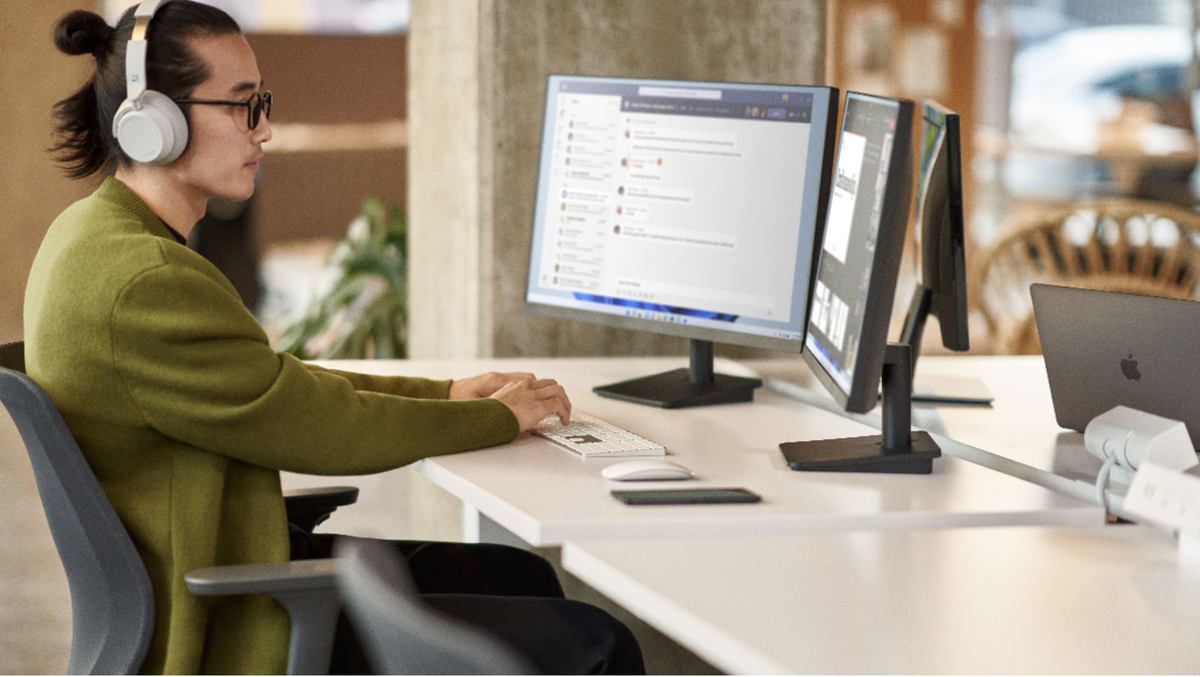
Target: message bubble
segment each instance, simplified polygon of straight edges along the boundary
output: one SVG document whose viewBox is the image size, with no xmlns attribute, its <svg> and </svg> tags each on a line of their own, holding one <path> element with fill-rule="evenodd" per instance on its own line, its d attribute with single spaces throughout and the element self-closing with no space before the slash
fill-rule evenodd
<svg viewBox="0 0 1200 677">
<path fill-rule="evenodd" d="M 611 125 L 604 123 L 595 123 L 588 118 L 579 118 L 569 120 L 566 124 L 569 134 L 572 130 L 578 135 L 579 132 L 588 133 L 597 136 L 605 132 L 611 131 Z"/>
<path fill-rule="evenodd" d="M 611 142 L 582 143 L 578 142 L 570 142 L 564 145 L 561 142 L 556 145 L 556 151 L 573 156 L 583 156 L 595 158 L 605 158 L 609 156 L 611 152 Z"/>
<path fill-rule="evenodd" d="M 663 156 L 655 155 L 631 155 L 628 159 L 630 169 L 647 170 L 653 167 L 661 167 L 663 163 Z"/>
<path fill-rule="evenodd" d="M 594 191 L 569 188 L 561 190 L 560 197 L 565 200 L 583 202 L 593 204 L 607 204 L 611 196 L 606 192 Z"/>
<path fill-rule="evenodd" d="M 586 127 L 582 126 L 577 126 L 572 128 L 568 128 L 563 136 L 560 129 L 560 139 L 563 138 L 569 143 L 584 145 L 596 145 L 605 144 L 607 140 L 606 130 Z"/>
<path fill-rule="evenodd" d="M 565 261 L 554 264 L 553 268 L 555 273 L 560 275 L 578 279 L 587 278 L 600 278 L 601 272 L 598 267 L 581 262 Z"/>
<path fill-rule="evenodd" d="M 662 179 L 661 172 L 632 171 L 628 174 L 628 178 L 632 180 L 645 181 L 661 181 Z"/>
<path fill-rule="evenodd" d="M 569 241 L 578 244 L 590 242 L 593 244 L 603 244 L 605 220 L 598 220 L 597 224 L 585 223 L 583 228 L 576 228 L 566 227 L 560 228 L 554 236 L 556 241 Z"/>
<path fill-rule="evenodd" d="M 634 224 L 626 224 L 621 227 L 619 235 L 626 239 L 676 245 L 696 246 L 731 251 L 737 249 L 737 236 L 732 234 L 715 232 Z"/>
<path fill-rule="evenodd" d="M 563 166 L 571 169 L 592 170 L 604 170 L 608 165 L 603 158 L 596 158 L 576 155 L 564 157 L 561 161 Z"/>
<path fill-rule="evenodd" d="M 657 186 L 634 185 L 619 186 L 618 195 L 623 189 L 623 195 L 628 198 L 675 204 L 691 204 L 694 198 L 694 191 L 690 189 L 685 189 Z"/>
<path fill-rule="evenodd" d="M 738 135 L 726 133 L 706 132 L 684 129 L 639 128 L 630 130 L 631 148 L 638 153 L 668 153 L 738 159 L 743 155 L 738 148 Z"/>
<path fill-rule="evenodd" d="M 560 212 L 572 216 L 601 216 L 605 214 L 606 210 L 602 204 L 595 204 L 576 202 L 562 201 L 558 201 L 557 207 Z"/>
<path fill-rule="evenodd" d="M 599 161 L 608 160 L 611 156 L 611 150 L 607 144 L 585 145 L 574 144 L 569 146 L 556 149 L 556 153 L 563 154 L 576 159 L 586 158 Z"/>
<path fill-rule="evenodd" d="M 622 221 L 645 221 L 649 219 L 651 208 L 647 206 L 641 206 L 634 204 L 619 204 L 616 209 L 617 217 Z"/>
<path fill-rule="evenodd" d="M 657 163 L 652 163 L 629 161 L 627 171 L 627 178 L 636 181 L 662 181 L 662 173 L 661 164 Z"/>
<path fill-rule="evenodd" d="M 598 278 L 588 278 L 572 275 L 555 275 L 553 278 L 553 285 L 560 288 L 573 289 L 585 291 L 597 291 L 600 287 L 600 282 Z"/>
<path fill-rule="evenodd" d="M 565 238 L 556 241 L 557 250 L 565 254 L 570 253 L 576 256 L 576 260 L 585 260 L 603 252 L 603 246 L 584 241 Z"/>
<path fill-rule="evenodd" d="M 570 180 L 598 183 L 604 182 L 609 180 L 609 174 L 588 168 L 580 168 L 572 166 L 567 166 L 564 172 L 564 177 Z"/>
<path fill-rule="evenodd" d="M 564 262 L 569 262 L 582 265 L 597 266 L 603 262 L 603 257 L 600 253 L 593 252 L 590 254 L 586 254 L 572 250 L 564 250 L 555 256 L 557 261 Z"/>
</svg>

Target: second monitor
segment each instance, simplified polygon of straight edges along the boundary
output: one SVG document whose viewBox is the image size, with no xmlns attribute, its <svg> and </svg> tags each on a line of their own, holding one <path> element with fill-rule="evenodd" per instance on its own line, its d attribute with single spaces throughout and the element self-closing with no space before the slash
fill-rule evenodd
<svg viewBox="0 0 1200 677">
<path fill-rule="evenodd" d="M 759 380 L 712 373 L 714 341 L 798 353 L 803 350 L 814 258 L 813 245 L 828 202 L 838 90 L 826 87 L 646 80 L 551 75 L 548 80 L 524 310 L 551 316 L 690 338 L 691 367 L 597 388 L 597 394 L 668 408 L 750 400 Z"/>
<path fill-rule="evenodd" d="M 886 341 L 911 200 L 911 139 L 913 103 L 852 92 L 847 94 L 836 160 L 836 176 L 823 238 L 804 357 L 818 379 L 846 411 L 864 413 L 876 406 L 881 378 L 883 386 L 883 435 L 855 438 L 781 443 L 781 448 L 790 467 L 797 470 L 929 473 L 940 450 L 926 432 L 911 432 L 912 359 L 910 346 Z"/>
</svg>

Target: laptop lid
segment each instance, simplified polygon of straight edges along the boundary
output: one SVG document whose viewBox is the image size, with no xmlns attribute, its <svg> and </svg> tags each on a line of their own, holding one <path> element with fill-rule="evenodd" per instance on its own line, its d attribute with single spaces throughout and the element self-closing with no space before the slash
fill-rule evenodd
<svg viewBox="0 0 1200 677">
<path fill-rule="evenodd" d="M 1062 427 L 1082 431 L 1093 418 L 1119 404 L 1185 423 L 1196 449 L 1200 446 L 1200 302 L 1039 284 L 1032 284 L 1030 290 L 1057 421 Z"/>
</svg>

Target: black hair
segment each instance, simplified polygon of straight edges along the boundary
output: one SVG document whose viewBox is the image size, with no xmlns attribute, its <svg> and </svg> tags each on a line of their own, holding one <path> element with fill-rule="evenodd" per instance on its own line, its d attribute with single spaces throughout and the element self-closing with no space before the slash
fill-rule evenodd
<svg viewBox="0 0 1200 677">
<path fill-rule="evenodd" d="M 69 178 L 83 178 L 99 172 L 111 175 L 119 165 L 129 165 L 132 161 L 120 148 L 112 132 L 112 122 L 117 110 L 126 97 L 125 54 L 136 20 L 134 16 L 135 6 L 125 12 L 115 27 L 109 26 L 101 16 L 85 10 L 72 11 L 61 18 L 54 31 L 54 41 L 59 50 L 70 55 L 90 54 L 95 57 L 96 71 L 86 84 L 71 96 L 56 103 L 53 108 L 57 143 L 49 149 Z M 188 46 L 191 38 L 240 33 L 238 23 L 222 10 L 189 0 L 172 0 L 158 7 L 147 29 L 147 87 L 174 99 L 190 97 L 194 89 L 210 77 L 209 69 Z"/>
</svg>

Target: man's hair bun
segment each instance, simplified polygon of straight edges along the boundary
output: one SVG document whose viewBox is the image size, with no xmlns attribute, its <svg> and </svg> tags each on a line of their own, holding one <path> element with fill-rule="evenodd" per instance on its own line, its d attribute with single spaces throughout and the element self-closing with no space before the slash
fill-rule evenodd
<svg viewBox="0 0 1200 677">
<path fill-rule="evenodd" d="M 55 43 L 59 50 L 67 54 L 74 55 L 92 54 L 97 57 L 111 48 L 111 38 L 115 30 L 98 14 L 84 10 L 75 10 L 62 17 L 56 27 L 54 37 Z"/>
</svg>

